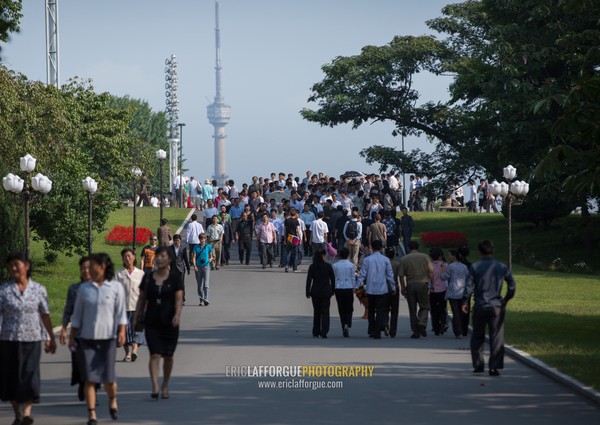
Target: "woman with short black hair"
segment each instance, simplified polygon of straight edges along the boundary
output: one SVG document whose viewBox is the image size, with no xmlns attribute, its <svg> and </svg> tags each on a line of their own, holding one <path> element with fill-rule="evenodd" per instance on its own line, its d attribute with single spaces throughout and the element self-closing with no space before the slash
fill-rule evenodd
<svg viewBox="0 0 600 425">
<path fill-rule="evenodd" d="M 103 383 L 109 399 L 109 412 L 113 419 L 118 419 L 117 388 L 115 369 L 116 347 L 122 347 L 126 340 L 126 327 L 127 323 L 126 308 L 126 297 L 123 285 L 115 279 L 114 265 L 108 254 L 98 253 L 90 256 L 91 268 L 91 280 L 82 284 L 78 292 L 71 324 L 71 330 L 69 348 L 78 351 L 80 370 L 84 383 L 84 391 L 89 413 L 88 425 L 96 425 L 97 421 L 95 412 L 96 400 L 95 384 Z"/>
<path fill-rule="evenodd" d="M 31 416 L 32 402 L 40 398 L 40 373 L 41 341 L 45 341 L 45 352 L 55 353 L 56 344 L 52 329 L 47 293 L 45 287 L 31 279 L 31 264 L 23 253 L 12 253 L 7 258 L 6 263 L 12 280 L 0 286 L 0 377 L 0 400 L 10 401 L 15 415 L 13 424 L 28 425 L 33 423 Z"/>
<path fill-rule="evenodd" d="M 309 267 L 306 284 L 306 297 L 311 299 L 314 311 L 313 318 L 313 326 L 312 333 L 313 337 L 318 337 L 327 338 L 330 324 L 330 300 L 334 293 L 335 287 L 335 275 L 332 265 L 325 261 L 325 257 L 326 253 L 325 249 L 318 249 L 313 258 L 313 263 Z"/>
</svg>

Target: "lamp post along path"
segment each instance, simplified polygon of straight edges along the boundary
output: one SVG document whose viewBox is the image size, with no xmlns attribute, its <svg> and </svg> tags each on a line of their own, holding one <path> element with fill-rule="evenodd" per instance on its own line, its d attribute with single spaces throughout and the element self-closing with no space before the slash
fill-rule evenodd
<svg viewBox="0 0 600 425">
<path fill-rule="evenodd" d="M 25 233 L 25 252 L 26 258 L 30 258 L 30 203 L 33 197 L 36 192 L 43 196 L 52 190 L 52 181 L 47 177 L 39 173 L 30 179 L 30 175 L 36 167 L 36 159 L 29 154 L 24 155 L 26 156 L 20 158 L 20 169 L 26 174 L 25 179 L 11 173 L 3 178 L 3 186 L 5 190 L 15 194 L 21 194 L 21 201 L 24 207 Z"/>
<path fill-rule="evenodd" d="M 133 184 L 132 182 L 133 196 L 133 219 L 132 250 L 135 256 L 136 253 L 137 235 L 137 211 L 136 206 L 137 202 L 136 195 L 137 182 L 137 178 L 141 176 L 143 171 L 136 167 L 132 169 L 132 173 L 133 179 L 132 177 Z"/>
<path fill-rule="evenodd" d="M 495 196 L 499 195 L 506 201 L 508 209 L 508 267 L 512 272 L 512 206 L 519 203 L 517 197 L 525 196 L 529 190 L 529 184 L 518 180 L 512 181 L 516 176 L 516 169 L 511 165 L 509 165 L 503 169 L 503 176 L 508 182 L 508 184 L 504 182 L 499 183 L 495 180 L 490 186 L 491 193 Z"/>
<path fill-rule="evenodd" d="M 163 162 L 166 158 L 167 154 L 164 150 L 161 149 L 156 152 L 156 157 L 159 161 L 160 187 L 160 204 L 159 202 L 160 208 L 160 219 L 162 222 L 163 216 L 163 206 L 164 202 L 163 185 Z"/>
<path fill-rule="evenodd" d="M 88 176 L 82 180 L 82 184 L 88 195 L 88 255 L 92 255 L 92 218 L 93 196 L 97 190 L 98 185 L 95 180 Z"/>
</svg>

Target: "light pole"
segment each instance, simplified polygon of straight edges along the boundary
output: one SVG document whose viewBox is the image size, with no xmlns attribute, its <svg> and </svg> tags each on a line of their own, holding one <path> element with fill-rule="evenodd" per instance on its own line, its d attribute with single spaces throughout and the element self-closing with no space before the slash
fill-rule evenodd
<svg viewBox="0 0 600 425">
<path fill-rule="evenodd" d="M 409 206 L 407 205 L 406 194 L 406 187 L 404 167 L 403 166 L 402 175 L 402 194 L 403 206 L 405 207 Z M 404 138 L 404 134 L 402 134 L 402 152 L 404 155 L 405 151 Z"/>
<path fill-rule="evenodd" d="M 24 156 L 20 158 L 20 167 L 22 171 L 26 173 L 25 180 L 16 175 L 10 173 L 3 178 L 3 186 L 6 191 L 17 194 L 21 193 L 21 201 L 24 206 L 25 232 L 25 255 L 29 260 L 30 252 L 30 230 L 29 226 L 30 202 L 35 192 L 45 195 L 52 189 L 52 181 L 47 177 L 39 173 L 35 176 L 31 178 L 31 186 L 29 183 L 30 175 L 35 168 L 36 160 L 29 153 Z"/>
<path fill-rule="evenodd" d="M 167 154 L 164 150 L 161 149 L 156 152 L 156 157 L 159 161 L 160 187 L 160 219 L 162 222 L 163 216 L 163 205 L 164 201 L 163 188 L 163 162 L 166 158 Z"/>
<path fill-rule="evenodd" d="M 512 270 L 512 206 L 520 204 L 523 200 L 521 198 L 517 198 L 514 196 L 525 196 L 529 190 L 529 184 L 518 180 L 512 181 L 516 176 L 516 169 L 511 165 L 509 165 L 503 169 L 503 176 L 508 182 L 508 184 L 504 182 L 499 183 L 495 180 L 490 186 L 491 193 L 495 196 L 500 195 L 505 200 L 508 207 L 508 264 L 509 270 Z"/>
<path fill-rule="evenodd" d="M 82 181 L 83 188 L 87 191 L 88 195 L 88 255 L 92 255 L 92 208 L 93 196 L 97 190 L 98 184 L 95 180 L 88 176 L 84 179 Z"/>
<path fill-rule="evenodd" d="M 182 128 L 187 124 L 183 123 L 178 123 L 179 131 L 179 167 L 180 177 L 179 175 L 180 183 L 180 207 L 183 207 L 183 195 L 184 191 L 183 182 L 182 157 Z"/>
<path fill-rule="evenodd" d="M 137 183 L 137 179 L 142 175 L 142 171 L 139 168 L 135 167 L 132 169 L 133 193 L 133 231 L 132 250 L 135 255 L 136 253 L 136 243 L 137 243 L 136 239 L 137 229 L 136 231 L 137 226 L 136 195 Z"/>
</svg>

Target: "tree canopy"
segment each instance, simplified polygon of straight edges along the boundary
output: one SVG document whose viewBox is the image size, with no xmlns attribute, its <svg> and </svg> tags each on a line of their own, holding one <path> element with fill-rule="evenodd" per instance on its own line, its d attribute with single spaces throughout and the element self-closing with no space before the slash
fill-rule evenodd
<svg viewBox="0 0 600 425">
<path fill-rule="evenodd" d="M 19 25 L 22 14 L 21 12 L 22 8 L 22 0 L 0 0 L 0 42 L 4 43 L 8 41 L 10 37 L 10 33 L 20 31 Z M 2 49 L 0 44 L 0 53 Z"/>
<path fill-rule="evenodd" d="M 87 195 L 82 187 L 82 180 L 88 175 L 98 181 L 98 191 L 94 197 L 93 228 L 101 231 L 110 211 L 121 206 L 120 189 L 124 181 L 130 181 L 132 160 L 129 152 L 134 141 L 129 136 L 130 115 L 128 111 L 121 111 L 109 107 L 110 95 L 106 93 L 97 94 L 89 81 L 73 79 L 61 89 L 28 80 L 23 76 L 0 66 L 0 150 L 3 154 L 0 170 L 3 176 L 11 172 L 23 176 L 19 168 L 19 158 L 28 153 L 38 159 L 34 174 L 39 172 L 48 176 L 53 182 L 52 190 L 42 201 L 33 201 L 31 211 L 31 227 L 47 249 L 70 253 L 83 253 L 87 239 Z M 2 190 L 0 194 L 0 215 L 3 221 L 0 255 L 23 245 L 22 207 L 13 201 L 12 195 Z"/>
<path fill-rule="evenodd" d="M 397 36 L 386 46 L 366 46 L 357 56 L 339 57 L 322 67 L 325 78 L 312 86 L 309 102 L 318 104 L 316 109 L 303 109 L 300 114 L 307 120 L 328 126 L 350 123 L 355 128 L 366 122 L 390 121 L 395 124 L 393 136 L 423 134 L 437 145 L 435 154 L 427 155 L 418 150 L 408 155 L 380 146 L 371 146 L 361 153 L 368 161 L 408 172 L 423 171 L 444 178 L 469 177 L 476 171 L 498 177 L 503 166 L 510 163 L 519 169 L 519 178 L 536 180 L 537 196 L 543 196 L 558 181 L 566 192 L 581 205 L 591 198 L 600 196 L 600 171 L 598 130 L 600 15 L 598 2 L 590 0 L 471 0 L 443 7 L 441 17 L 427 21 L 429 27 L 441 34 L 443 38 L 428 36 Z M 413 85 L 414 75 L 423 72 L 452 77 L 448 102 L 421 101 L 419 92 Z"/>
</svg>

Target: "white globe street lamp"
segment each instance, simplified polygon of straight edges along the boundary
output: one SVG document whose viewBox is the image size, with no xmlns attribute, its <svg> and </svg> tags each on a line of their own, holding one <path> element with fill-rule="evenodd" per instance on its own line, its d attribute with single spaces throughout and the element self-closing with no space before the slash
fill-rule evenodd
<svg viewBox="0 0 600 425">
<path fill-rule="evenodd" d="M 508 184 L 504 182 L 499 183 L 495 181 L 490 185 L 491 194 L 495 196 L 499 195 L 506 200 L 508 208 L 508 231 L 509 235 L 508 262 L 509 270 L 512 270 L 512 205 L 515 204 L 516 200 L 515 196 L 525 196 L 529 190 L 529 184 L 523 181 L 516 180 L 512 181 L 516 176 L 516 168 L 511 165 L 509 165 L 503 169 L 503 176 L 508 182 Z"/>
<path fill-rule="evenodd" d="M 96 192 L 98 187 L 98 183 L 92 178 L 89 176 L 82 180 L 82 184 L 84 189 L 88 194 L 88 255 L 92 255 L 92 208 L 93 196 Z"/>
<path fill-rule="evenodd" d="M 132 250 L 135 255 L 136 253 L 136 246 L 137 228 L 136 230 L 137 222 L 137 212 L 136 207 L 137 201 L 136 196 L 137 180 L 142 174 L 141 168 L 135 167 L 130 171 L 132 172 L 133 190 L 133 231 Z"/>
<path fill-rule="evenodd" d="M 160 179 L 160 219 L 162 222 L 163 216 L 163 206 L 164 202 L 163 185 L 164 187 L 163 180 L 163 161 L 167 158 L 167 153 L 163 150 L 161 149 L 156 152 L 156 157 L 159 161 Z"/>
<path fill-rule="evenodd" d="M 33 196 L 36 192 L 42 195 L 48 194 L 52 188 L 52 181 L 46 176 L 39 173 L 31 179 L 31 185 L 29 182 L 30 175 L 35 168 L 37 160 L 29 154 L 27 154 L 20 158 L 20 170 L 26 173 L 25 179 L 11 173 L 3 178 L 3 186 L 6 191 L 16 194 L 21 194 L 21 201 L 24 206 L 25 230 L 25 254 L 28 259 L 30 255 L 30 225 L 29 221 L 30 211 L 30 202 Z"/>
</svg>

